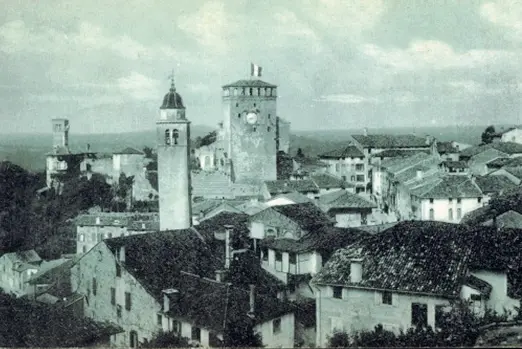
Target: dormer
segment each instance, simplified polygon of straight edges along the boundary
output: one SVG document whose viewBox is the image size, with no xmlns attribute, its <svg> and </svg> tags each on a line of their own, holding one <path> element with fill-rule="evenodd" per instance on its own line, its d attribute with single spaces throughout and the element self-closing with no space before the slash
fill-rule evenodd
<svg viewBox="0 0 522 349">
<path fill-rule="evenodd" d="M 176 304 L 179 300 L 179 294 L 180 294 L 179 290 L 171 288 L 172 289 L 166 289 L 162 291 L 163 295 L 163 312 L 167 313 L 171 309 L 173 304 Z"/>
</svg>

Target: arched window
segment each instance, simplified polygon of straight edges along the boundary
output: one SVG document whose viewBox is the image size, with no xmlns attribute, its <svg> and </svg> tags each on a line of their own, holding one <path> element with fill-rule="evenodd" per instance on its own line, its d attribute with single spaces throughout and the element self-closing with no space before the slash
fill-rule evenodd
<svg viewBox="0 0 522 349">
<path fill-rule="evenodd" d="M 174 144 L 178 144 L 179 132 L 179 130 L 175 129 L 173 129 L 172 133 L 172 137 L 174 141 Z"/>
<path fill-rule="evenodd" d="M 130 347 L 133 348 L 137 348 L 138 346 L 138 335 L 136 331 L 130 331 Z"/>
<path fill-rule="evenodd" d="M 249 88 L 249 95 L 252 96 L 253 94 L 253 88 Z"/>
<path fill-rule="evenodd" d="M 171 144 L 171 140 L 170 131 L 168 128 L 166 131 L 165 129 L 165 145 L 169 145 Z"/>
</svg>

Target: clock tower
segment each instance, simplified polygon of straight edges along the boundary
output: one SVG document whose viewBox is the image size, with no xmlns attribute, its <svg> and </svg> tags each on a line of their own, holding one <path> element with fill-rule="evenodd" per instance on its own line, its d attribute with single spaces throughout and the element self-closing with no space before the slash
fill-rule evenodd
<svg viewBox="0 0 522 349">
<path fill-rule="evenodd" d="M 185 108 L 181 97 L 176 91 L 173 77 L 170 90 L 165 96 L 159 112 L 159 116 L 156 122 L 157 134 L 158 178 L 159 202 L 160 231 L 169 230 L 186 229 L 192 226 L 191 201 L 191 182 L 189 165 L 190 151 L 190 123 L 185 116 Z"/>
<path fill-rule="evenodd" d="M 264 181 L 277 179 L 276 157 L 277 155 L 276 134 L 277 111 L 276 110 L 277 86 L 252 77 L 248 80 L 240 80 L 222 87 L 223 93 L 224 131 L 225 141 L 232 168 L 233 180 L 238 183 L 259 184 Z"/>
</svg>

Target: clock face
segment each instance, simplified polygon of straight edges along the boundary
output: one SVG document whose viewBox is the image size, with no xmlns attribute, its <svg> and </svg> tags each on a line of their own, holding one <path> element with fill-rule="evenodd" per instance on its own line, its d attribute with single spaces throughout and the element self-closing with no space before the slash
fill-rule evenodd
<svg viewBox="0 0 522 349">
<path fill-rule="evenodd" d="M 258 118 L 256 113 L 252 112 L 249 112 L 246 116 L 246 120 L 249 124 L 253 124 L 256 123 Z"/>
</svg>

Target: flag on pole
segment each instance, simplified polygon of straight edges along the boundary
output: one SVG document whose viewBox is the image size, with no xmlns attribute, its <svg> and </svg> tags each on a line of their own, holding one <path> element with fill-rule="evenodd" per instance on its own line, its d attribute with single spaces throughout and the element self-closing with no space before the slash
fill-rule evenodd
<svg viewBox="0 0 522 349">
<path fill-rule="evenodd" d="M 261 77 L 262 69 L 263 68 L 253 63 L 251 63 L 251 76 L 257 77 Z"/>
</svg>

